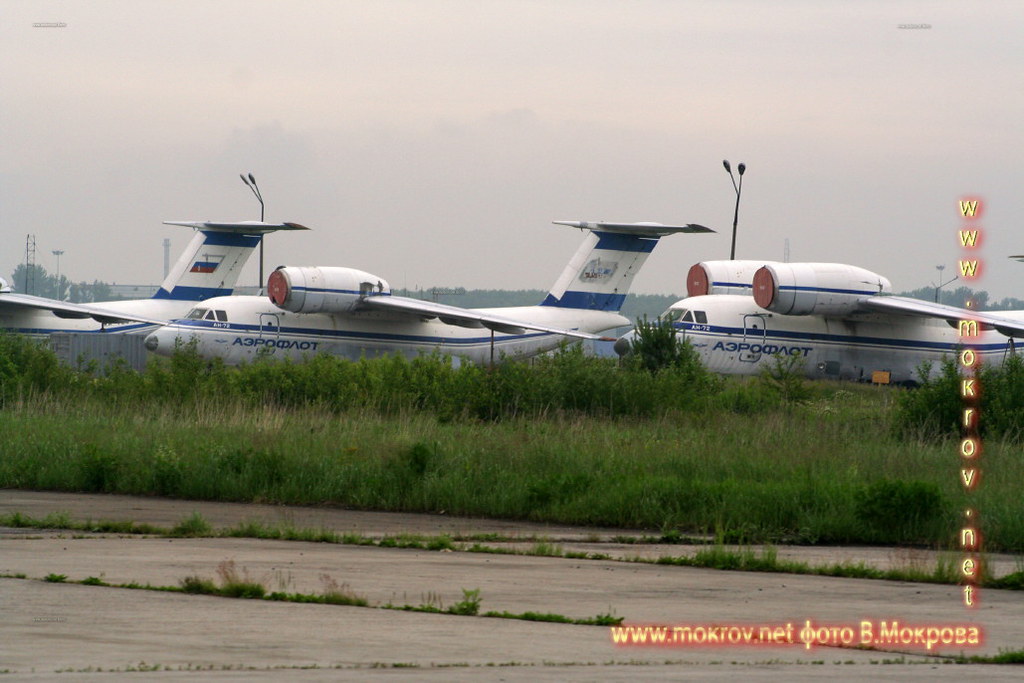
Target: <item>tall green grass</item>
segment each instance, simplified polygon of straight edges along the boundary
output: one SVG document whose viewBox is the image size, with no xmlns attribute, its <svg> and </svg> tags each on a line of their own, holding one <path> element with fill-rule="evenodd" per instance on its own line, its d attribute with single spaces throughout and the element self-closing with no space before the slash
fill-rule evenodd
<svg viewBox="0 0 1024 683">
<path fill-rule="evenodd" d="M 49 361 L 45 351 L 0 336 L 0 487 L 129 493 L 194 499 L 340 505 L 368 509 L 434 512 L 714 534 L 734 542 L 896 543 L 955 548 L 958 523 L 968 502 L 983 515 L 986 550 L 1024 550 L 1024 465 L 1012 440 L 986 440 L 982 484 L 968 496 L 961 490 L 956 440 L 901 436 L 894 426 L 893 407 L 906 393 L 888 388 L 832 383 L 808 384 L 795 404 L 761 380 L 700 383 L 699 374 L 629 369 L 570 350 L 531 364 L 508 363 L 491 370 L 469 366 L 457 368 L 437 357 L 349 362 L 321 356 L 305 364 L 264 362 L 237 369 L 204 363 L 187 352 L 138 374 L 117 370 L 99 378 L 75 373 Z"/>
<path fill-rule="evenodd" d="M 410 360 L 397 356 L 354 362 L 327 355 L 316 356 L 305 362 L 265 360 L 236 368 L 200 359 L 194 349 L 184 348 L 172 358 L 153 361 L 141 375 L 117 366 L 102 377 L 79 373 L 58 364 L 52 353 L 31 340 L 0 333 L 0 405 L 42 394 L 55 393 L 70 399 L 96 398 L 112 404 L 132 407 L 145 403 L 156 403 L 171 411 L 208 401 L 248 406 L 315 407 L 335 412 L 366 408 L 386 415 L 422 410 L 446 419 L 473 419 L 496 420 L 566 411 L 600 415 L 650 416 L 699 405 L 716 385 L 694 357 L 690 362 L 653 375 L 620 370 L 614 360 L 588 357 L 577 344 L 529 363 L 509 362 L 490 368 L 466 364 L 454 368 L 449 358 L 434 354 Z"/>
<path fill-rule="evenodd" d="M 70 404 L 54 397 L 15 404 L 0 412 L 0 487 L 151 494 L 190 499 L 340 505 L 365 509 L 429 511 L 558 522 L 714 533 L 730 541 L 912 543 L 951 548 L 965 497 L 958 488 L 956 443 L 901 442 L 887 435 L 885 424 L 847 419 L 828 399 L 793 409 L 749 415 L 721 412 L 712 423 L 697 413 L 677 413 L 654 419 L 613 419 L 582 416 L 488 421 L 446 421 L 425 413 L 385 415 L 366 410 L 336 413 L 320 408 L 260 408 L 199 402 L 189 410 L 165 411 L 159 406 L 141 405 L 133 413 L 92 400 Z M 984 480 L 971 503 L 983 513 L 987 550 L 1024 548 L 1019 485 L 1024 475 L 1013 445 L 989 444 Z"/>
<path fill-rule="evenodd" d="M 898 402 L 894 427 L 899 435 L 908 438 L 944 438 L 960 434 L 965 399 L 961 395 L 961 381 L 964 376 L 955 360 L 947 360 L 941 364 L 941 371 L 926 381 L 916 391 L 904 393 Z M 1014 354 L 1001 363 L 982 364 L 976 374 L 978 394 L 975 404 L 980 416 L 977 422 L 978 435 L 986 438 L 1005 439 L 1020 443 L 1024 438 L 1024 357 Z"/>
</svg>

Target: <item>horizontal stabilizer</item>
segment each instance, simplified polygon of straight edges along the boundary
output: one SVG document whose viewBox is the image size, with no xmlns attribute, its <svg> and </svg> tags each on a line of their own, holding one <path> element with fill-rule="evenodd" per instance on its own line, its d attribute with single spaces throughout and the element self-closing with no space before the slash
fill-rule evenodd
<svg viewBox="0 0 1024 683">
<path fill-rule="evenodd" d="M 309 228 L 296 223 L 268 223 L 257 221 L 225 222 L 164 221 L 163 224 L 189 227 L 206 231 L 239 233 L 244 234 L 264 234 L 281 230 L 309 230 Z"/>
<path fill-rule="evenodd" d="M 696 224 L 688 224 L 681 226 L 670 226 L 652 222 L 622 223 L 604 222 L 570 221 L 557 220 L 552 223 L 566 226 L 597 231 L 632 235 L 640 237 L 660 237 L 678 233 L 714 233 L 712 229 Z"/>
</svg>

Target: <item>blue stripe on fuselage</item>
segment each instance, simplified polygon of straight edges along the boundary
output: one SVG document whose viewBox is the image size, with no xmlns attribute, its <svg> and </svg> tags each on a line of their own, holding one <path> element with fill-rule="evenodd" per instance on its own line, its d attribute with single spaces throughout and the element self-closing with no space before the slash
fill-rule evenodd
<svg viewBox="0 0 1024 683">
<path fill-rule="evenodd" d="M 800 332 L 768 329 L 762 334 L 760 329 L 753 331 L 747 329 L 746 339 L 768 339 L 861 345 L 888 346 L 946 351 L 954 351 L 964 346 L 962 342 L 941 342 L 883 337 L 868 337 L 852 335 Z M 709 326 L 685 322 L 676 322 L 675 327 L 697 337 L 708 335 L 717 336 L 731 335 L 733 339 L 744 336 L 744 328 L 719 326 Z M 971 348 L 985 352 L 1005 349 L 1006 342 L 979 345 L 970 343 Z M 690 324 L 699 327 L 710 327 L 710 330 L 690 330 Z"/>
<path fill-rule="evenodd" d="M 489 332 L 486 336 L 459 338 L 390 333 L 287 327 L 262 327 L 257 324 L 226 323 L 202 320 L 188 320 L 182 319 L 174 322 L 172 327 L 201 328 L 228 333 L 243 334 L 249 336 L 254 332 L 259 334 L 262 328 L 262 337 L 292 336 L 297 337 L 325 337 L 335 340 L 353 339 L 357 340 L 400 341 L 399 342 L 457 345 L 490 344 L 492 339 Z M 495 333 L 494 342 L 498 343 L 549 336 L 560 336 L 553 333 L 535 331 L 514 335 Z"/>
</svg>

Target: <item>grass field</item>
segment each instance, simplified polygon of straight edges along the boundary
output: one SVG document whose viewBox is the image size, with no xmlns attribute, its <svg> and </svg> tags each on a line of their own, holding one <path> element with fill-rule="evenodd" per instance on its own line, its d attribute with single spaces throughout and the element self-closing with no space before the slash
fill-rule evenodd
<svg viewBox="0 0 1024 683">
<path fill-rule="evenodd" d="M 894 439 L 884 417 L 887 390 L 867 387 L 853 393 L 846 389 L 803 405 L 757 413 L 671 414 L 653 420 L 578 416 L 484 421 L 447 421 L 425 413 L 384 415 L 371 411 L 352 412 L 198 404 L 172 410 L 162 406 L 111 407 L 98 400 L 67 402 L 53 396 L 17 403 L 0 412 L 0 487 L 149 494 L 191 499 L 340 505 L 368 509 L 435 512 L 717 534 L 727 540 L 757 542 L 913 543 L 952 548 L 967 496 L 960 490 L 957 441 L 924 442 Z M 1024 502 L 1019 494 L 1024 475 L 1018 449 L 1010 444 L 986 443 L 983 480 L 969 503 L 982 513 L 988 550 L 1024 550 Z"/>
<path fill-rule="evenodd" d="M 34 356 L 6 364 L 29 369 L 5 375 L 0 361 L 0 487 L 155 495 L 188 499 L 334 505 L 375 510 L 417 511 L 711 534 L 726 542 L 859 543 L 913 544 L 954 550 L 967 506 L 979 511 L 986 551 L 1024 551 L 1024 465 L 1017 442 L 987 438 L 980 461 L 981 483 L 969 493 L 961 486 L 957 436 L 921 438 L 893 426 L 903 390 L 835 383 L 802 386 L 800 402 L 781 400 L 769 381 L 757 380 L 720 382 L 687 371 L 651 375 L 573 353 L 532 366 L 509 365 L 490 373 L 477 368 L 454 370 L 437 361 L 321 361 L 308 367 L 270 364 L 236 372 L 179 357 L 140 376 L 121 372 L 101 379 L 68 372 Z"/>
</svg>

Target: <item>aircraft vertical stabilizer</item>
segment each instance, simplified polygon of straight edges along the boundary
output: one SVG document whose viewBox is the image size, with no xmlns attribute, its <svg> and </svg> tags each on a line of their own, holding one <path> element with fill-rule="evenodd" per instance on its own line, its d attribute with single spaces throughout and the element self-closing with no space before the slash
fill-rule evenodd
<svg viewBox="0 0 1024 683">
<path fill-rule="evenodd" d="M 188 246 L 171 269 L 154 298 L 199 301 L 218 296 L 230 295 L 236 286 L 241 271 L 253 251 L 259 244 L 264 234 L 280 230 L 306 230 L 304 226 L 293 223 L 282 223 L 276 224 L 251 221 L 233 223 L 165 221 L 165 224 L 197 228 L 197 232 Z"/>
<path fill-rule="evenodd" d="M 590 230 L 589 234 L 554 285 L 541 305 L 576 309 L 609 311 L 614 312 L 620 310 L 635 276 L 662 236 L 682 232 L 714 232 L 700 225 L 669 226 L 653 223 L 599 223 L 568 221 L 553 221 L 558 224 Z"/>
</svg>

